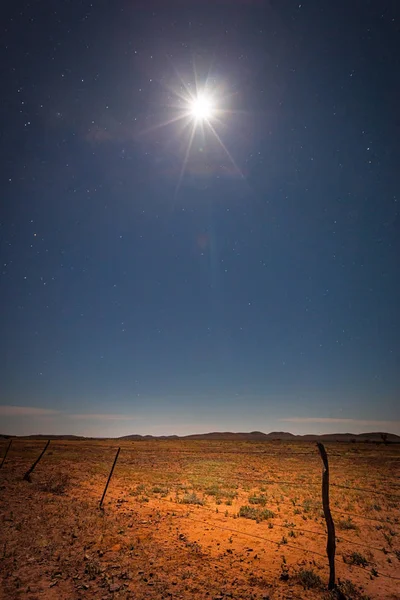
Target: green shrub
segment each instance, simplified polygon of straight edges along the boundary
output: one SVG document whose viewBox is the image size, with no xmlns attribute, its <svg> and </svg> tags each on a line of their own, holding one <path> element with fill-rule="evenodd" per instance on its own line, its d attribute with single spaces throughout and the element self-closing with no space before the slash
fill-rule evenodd
<svg viewBox="0 0 400 600">
<path fill-rule="evenodd" d="M 204 505 L 204 501 L 193 492 L 192 493 L 188 493 L 184 495 L 180 502 L 184 504 L 200 505 Z"/>
<path fill-rule="evenodd" d="M 248 500 L 250 504 L 257 504 L 263 506 L 265 506 L 267 501 L 266 495 L 262 494 L 258 496 L 255 494 L 251 496 L 249 496 Z"/>
<path fill-rule="evenodd" d="M 298 574 L 298 579 L 305 589 L 309 589 L 313 588 L 313 589 L 322 587 L 322 582 L 320 576 L 312 570 L 306 569 L 301 569 Z"/>
<path fill-rule="evenodd" d="M 157 486 L 157 485 L 152 488 L 152 492 L 155 494 L 161 494 L 162 497 L 166 497 L 169 492 L 169 489 L 163 486 Z"/>
<path fill-rule="evenodd" d="M 339 519 L 337 522 L 337 528 L 340 530 L 358 530 L 358 529 L 357 525 L 353 522 L 351 518 L 349 517 L 350 518 L 343 519 Z"/>
<path fill-rule="evenodd" d="M 366 567 L 368 565 L 368 561 L 365 556 L 360 553 L 356 552 L 354 552 L 348 556 L 345 561 L 348 564 Z"/>
<path fill-rule="evenodd" d="M 254 520 L 259 521 L 267 520 L 274 517 L 275 513 L 268 509 L 260 509 L 246 505 L 240 507 L 239 511 L 238 516 L 241 517 Z"/>
</svg>

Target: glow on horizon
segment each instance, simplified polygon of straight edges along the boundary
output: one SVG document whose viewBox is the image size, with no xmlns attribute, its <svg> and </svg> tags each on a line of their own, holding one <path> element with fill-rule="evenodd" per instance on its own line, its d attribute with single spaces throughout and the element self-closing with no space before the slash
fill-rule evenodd
<svg viewBox="0 0 400 600">
<path fill-rule="evenodd" d="M 12 406 L 0 406 L 0 415 L 2 422 L 1 434 L 16 435 L 47 434 L 67 434 L 100 437 L 116 437 L 133 434 L 148 435 L 185 435 L 214 432 L 212 431 L 249 432 L 257 430 L 266 433 L 273 431 L 288 431 L 294 434 L 352 433 L 356 434 L 377 431 L 383 431 L 400 435 L 400 420 L 349 417 L 283 416 L 278 411 L 274 417 L 255 419 L 250 416 L 239 415 L 228 418 L 220 414 L 211 420 L 207 414 L 199 415 L 196 421 L 186 415 L 165 415 L 156 421 L 154 415 L 128 412 L 114 413 L 91 412 L 77 413 L 40 407 Z"/>
</svg>

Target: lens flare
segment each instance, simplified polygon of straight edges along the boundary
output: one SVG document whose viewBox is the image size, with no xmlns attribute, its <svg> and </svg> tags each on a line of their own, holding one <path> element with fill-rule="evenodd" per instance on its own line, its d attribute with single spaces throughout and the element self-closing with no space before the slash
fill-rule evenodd
<svg viewBox="0 0 400 600">
<path fill-rule="evenodd" d="M 234 172 L 244 180 L 244 176 L 224 142 L 219 132 L 222 126 L 227 126 L 224 117 L 242 112 L 240 111 L 229 109 L 226 103 L 235 95 L 223 93 L 223 85 L 216 82 L 208 75 L 201 83 L 195 71 L 192 81 L 188 82 L 175 70 L 177 79 L 175 84 L 165 86 L 169 95 L 168 104 L 170 108 L 170 115 L 166 120 L 142 131 L 142 134 L 147 134 L 162 127 L 170 126 L 175 128 L 175 132 L 172 132 L 173 138 L 183 138 L 182 157 L 182 162 L 175 191 L 175 198 L 177 197 L 186 173 L 196 156 L 205 148 L 211 150 L 211 144 L 219 146 L 232 166 Z M 220 157 L 215 168 L 222 169 Z"/>
<path fill-rule="evenodd" d="M 191 115 L 198 121 L 208 120 L 212 118 L 213 114 L 213 107 L 210 98 L 205 95 L 199 95 L 191 101 Z"/>
</svg>

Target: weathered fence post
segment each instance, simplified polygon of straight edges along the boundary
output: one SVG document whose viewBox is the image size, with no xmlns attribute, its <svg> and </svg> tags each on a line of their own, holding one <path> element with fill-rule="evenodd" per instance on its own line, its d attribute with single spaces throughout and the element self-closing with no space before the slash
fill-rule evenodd
<svg viewBox="0 0 400 600">
<path fill-rule="evenodd" d="M 4 456 L 0 465 L 0 468 L 2 468 L 12 443 L 12 439 L 10 439 L 9 443 L 6 449 Z"/>
<path fill-rule="evenodd" d="M 317 441 L 317 446 L 321 456 L 324 466 L 322 480 L 322 497 L 324 516 L 326 521 L 328 537 L 327 540 L 327 552 L 329 563 L 330 572 L 329 577 L 328 589 L 331 590 L 335 588 L 335 551 L 336 547 L 335 528 L 330 509 L 329 498 L 329 467 L 327 454 L 324 445 Z"/>
<path fill-rule="evenodd" d="M 45 453 L 50 443 L 50 440 L 48 440 L 44 448 L 39 456 L 30 468 L 25 474 L 23 478 L 25 480 L 29 482 L 30 482 L 30 476 L 33 471 Z"/>
<path fill-rule="evenodd" d="M 102 504 L 106 494 L 107 490 L 109 484 L 115 467 L 120 451 L 120 447 L 119 447 L 116 454 L 110 473 L 101 499 L 98 507 L 102 508 Z"/>
</svg>

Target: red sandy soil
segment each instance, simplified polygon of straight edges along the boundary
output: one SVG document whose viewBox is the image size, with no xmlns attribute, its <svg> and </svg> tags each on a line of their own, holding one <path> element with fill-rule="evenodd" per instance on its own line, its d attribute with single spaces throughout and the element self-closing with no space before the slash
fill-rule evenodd
<svg viewBox="0 0 400 600">
<path fill-rule="evenodd" d="M 328 569 L 325 526 L 321 503 L 321 460 L 314 444 L 277 442 L 250 443 L 179 441 L 124 442 L 102 511 L 98 505 L 116 450 L 116 442 L 53 442 L 27 483 L 22 477 L 43 448 L 45 442 L 15 440 L 0 474 L 0 568 L 2 580 L 0 598 L 9 599 L 158 599 L 260 600 L 336 598 L 340 596 L 327 591 Z M 343 598 L 400 599 L 400 513 L 400 447 L 396 445 L 327 444 L 331 474 L 331 506 L 337 533 L 336 572 Z M 255 516 L 259 510 L 257 521 L 241 515 Z"/>
</svg>

